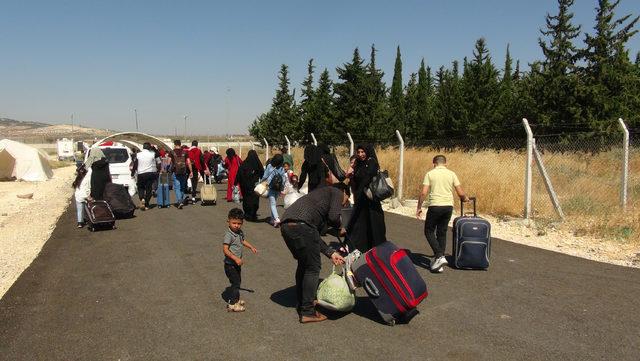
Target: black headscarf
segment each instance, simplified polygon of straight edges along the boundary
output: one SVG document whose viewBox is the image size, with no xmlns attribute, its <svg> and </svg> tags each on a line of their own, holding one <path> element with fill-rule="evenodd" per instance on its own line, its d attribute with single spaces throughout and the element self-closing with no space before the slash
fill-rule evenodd
<svg viewBox="0 0 640 361">
<path fill-rule="evenodd" d="M 230 160 L 234 158 L 236 154 L 235 150 L 232 148 L 228 148 L 226 151 L 227 158 Z"/>
<path fill-rule="evenodd" d="M 321 143 L 317 145 L 317 148 L 320 153 L 320 155 L 327 155 L 331 154 L 331 150 L 330 149 L 326 144 Z"/>
<path fill-rule="evenodd" d="M 377 157 L 374 146 L 371 144 L 361 144 L 356 147 L 357 150 L 361 149 L 364 150 L 367 156 L 367 159 L 372 158 L 376 160 L 377 161 L 378 160 Z M 356 160 L 359 161 L 359 159 Z"/>
<path fill-rule="evenodd" d="M 101 158 L 101 159 L 93 163 L 91 167 L 92 168 L 91 181 L 91 198 L 98 200 L 102 200 L 104 191 L 106 184 L 111 182 L 111 177 L 109 169 L 109 165 L 105 158 Z"/>
<path fill-rule="evenodd" d="M 250 150 L 241 166 L 241 167 L 253 170 L 257 172 L 263 172 L 264 168 L 262 162 L 261 162 L 257 153 L 255 150 Z"/>
<path fill-rule="evenodd" d="M 320 153 L 317 146 L 313 145 L 309 145 L 305 147 L 304 152 L 304 159 L 310 166 L 314 166 L 320 163 L 321 160 Z"/>
<path fill-rule="evenodd" d="M 270 164 L 275 168 L 279 168 L 282 167 L 284 160 L 282 154 L 276 154 L 271 160 Z"/>
</svg>

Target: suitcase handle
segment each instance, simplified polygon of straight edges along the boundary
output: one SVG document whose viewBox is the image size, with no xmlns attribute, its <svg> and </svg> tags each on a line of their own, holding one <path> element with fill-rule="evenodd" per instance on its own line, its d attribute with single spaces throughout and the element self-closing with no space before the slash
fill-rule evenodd
<svg viewBox="0 0 640 361">
<path fill-rule="evenodd" d="M 380 295 L 379 291 L 371 279 L 367 277 L 366 279 L 365 277 L 364 288 L 365 290 L 369 296 L 370 297 L 376 298 L 380 297 Z"/>
<path fill-rule="evenodd" d="M 472 201 L 473 205 L 473 213 L 474 217 L 477 217 L 476 201 L 476 197 L 474 195 L 473 197 L 469 197 L 469 200 Z M 464 203 L 462 199 L 460 201 L 461 216 L 464 216 Z"/>
</svg>

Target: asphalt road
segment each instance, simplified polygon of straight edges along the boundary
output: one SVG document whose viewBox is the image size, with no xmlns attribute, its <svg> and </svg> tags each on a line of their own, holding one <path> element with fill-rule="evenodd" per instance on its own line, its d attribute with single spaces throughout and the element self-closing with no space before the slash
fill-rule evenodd
<svg viewBox="0 0 640 361">
<path fill-rule="evenodd" d="M 431 253 L 422 234 L 422 224 L 418 220 L 387 214 L 388 238 L 411 250 L 431 293 L 419 308 L 421 313 L 408 324 L 391 327 L 382 324 L 369 300 L 360 293 L 355 311 L 318 324 L 298 324 L 293 287 L 295 264 L 277 230 L 263 223 L 245 223 L 244 231 L 260 252 L 247 255 L 243 269 L 243 287 L 252 290 L 241 295 L 247 302 L 247 312 L 237 314 L 227 312 L 220 294 L 228 283 L 223 271 L 221 242 L 225 229 L 226 214 L 232 205 L 222 201 L 216 206 L 190 206 L 181 211 L 173 208 L 138 212 L 134 219 L 118 221 L 118 230 L 93 233 L 75 228 L 73 205 L 66 211 L 39 256 L 0 301 L 0 360 L 445 360 L 576 359 L 638 360 L 640 356 L 640 271 L 581 259 L 494 239 L 490 271 L 462 271 L 451 269 L 435 276 L 422 267 Z M 324 259 L 323 276 L 331 272 L 328 260 Z M 267 215 L 266 201 L 262 202 L 261 215 Z"/>
</svg>

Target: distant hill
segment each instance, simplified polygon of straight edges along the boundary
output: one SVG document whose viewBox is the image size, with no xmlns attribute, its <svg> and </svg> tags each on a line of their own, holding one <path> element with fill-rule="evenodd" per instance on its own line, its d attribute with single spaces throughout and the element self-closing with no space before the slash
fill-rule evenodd
<svg viewBox="0 0 640 361">
<path fill-rule="evenodd" d="M 64 124 L 60 125 L 53 125 L 45 123 L 28 121 L 21 121 L 5 118 L 0 118 L 0 138 L 7 138 L 27 143 L 52 143 L 61 138 L 73 138 L 77 140 L 92 140 L 96 138 L 101 138 L 114 133 L 116 131 L 102 129 L 74 126 Z"/>
</svg>

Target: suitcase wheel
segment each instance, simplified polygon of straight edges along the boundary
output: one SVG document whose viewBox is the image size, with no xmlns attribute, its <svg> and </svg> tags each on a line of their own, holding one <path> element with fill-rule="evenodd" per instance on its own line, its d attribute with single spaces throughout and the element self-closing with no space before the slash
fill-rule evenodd
<svg viewBox="0 0 640 361">
<path fill-rule="evenodd" d="M 393 326 L 391 327 L 395 326 L 396 322 L 395 318 L 394 320 L 393 318 L 392 320 L 387 322 L 388 327 L 389 326 Z"/>
<path fill-rule="evenodd" d="M 117 229 L 116 225 L 114 224 L 112 227 L 113 230 Z"/>
</svg>

